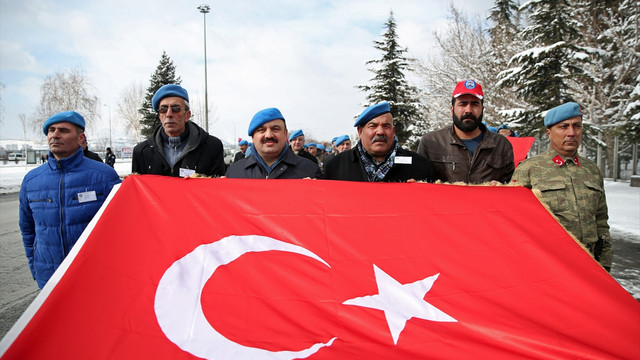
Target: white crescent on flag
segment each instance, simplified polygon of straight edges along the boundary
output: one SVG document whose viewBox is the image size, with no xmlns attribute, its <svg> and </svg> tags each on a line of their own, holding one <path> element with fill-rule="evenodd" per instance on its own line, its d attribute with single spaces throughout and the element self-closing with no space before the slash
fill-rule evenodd
<svg viewBox="0 0 640 360">
<path fill-rule="evenodd" d="M 323 347 L 331 345 L 336 338 L 332 338 L 326 343 L 317 343 L 307 349 L 296 351 L 273 351 L 241 345 L 226 338 L 210 325 L 205 316 L 200 299 L 203 287 L 219 266 L 226 265 L 248 252 L 281 251 L 294 253 L 310 257 L 330 267 L 326 262 L 312 252 L 302 247 L 262 236 L 249 235 L 247 236 L 229 236 L 215 242 L 198 246 L 194 250 L 172 264 L 162 276 L 156 291 L 154 307 L 158 323 L 167 338 L 185 351 L 204 359 L 244 359 L 255 358 L 285 360 L 308 357 Z"/>
</svg>

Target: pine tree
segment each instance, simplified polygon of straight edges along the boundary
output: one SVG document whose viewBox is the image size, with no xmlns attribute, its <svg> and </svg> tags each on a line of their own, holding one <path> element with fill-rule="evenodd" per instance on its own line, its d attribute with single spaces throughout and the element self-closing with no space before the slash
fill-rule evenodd
<svg viewBox="0 0 640 360">
<path fill-rule="evenodd" d="M 167 56 L 166 52 L 163 51 L 160 62 L 150 80 L 149 86 L 147 88 L 144 100 L 139 111 L 142 116 L 141 125 L 141 132 L 143 137 L 147 137 L 151 136 L 156 127 L 160 126 L 160 121 L 158 115 L 153 111 L 152 102 L 153 96 L 158 89 L 164 85 L 169 84 L 181 85 L 181 78 L 175 76 L 175 67 L 171 59 Z"/>
<path fill-rule="evenodd" d="M 485 65 L 489 75 L 485 88 L 489 89 L 490 105 L 494 113 L 494 120 L 493 125 L 498 126 L 498 122 L 510 124 L 514 130 L 520 132 L 517 126 L 517 119 L 524 113 L 527 106 L 526 102 L 513 95 L 516 90 L 516 86 L 495 86 L 500 70 L 508 68 L 509 60 L 524 49 L 518 34 L 523 30 L 520 24 L 521 18 L 518 4 L 512 0 L 496 0 L 488 18 L 492 26 L 486 29 L 490 36 L 490 43 L 489 58 Z"/>
<path fill-rule="evenodd" d="M 616 135 L 624 135 L 629 129 L 629 118 L 625 113 L 631 98 L 631 94 L 637 83 L 637 78 L 640 73 L 640 46 L 638 42 L 638 10 L 640 6 L 637 1 L 625 0 L 577 0 L 575 15 L 583 20 L 579 29 L 583 35 L 584 47 L 598 50 L 589 52 L 590 61 L 585 65 L 584 70 L 593 80 L 589 85 L 579 84 L 573 88 L 578 90 L 575 97 L 587 110 L 589 117 L 586 121 L 587 126 L 583 140 L 583 151 L 592 158 L 597 154 L 597 150 L 604 142 L 609 175 L 615 170 L 613 145 Z"/>
<path fill-rule="evenodd" d="M 577 79 L 583 75 L 582 65 L 588 58 L 585 50 L 576 45 L 580 41 L 581 35 L 578 31 L 579 26 L 571 12 L 573 8 L 567 0 L 529 1 L 524 7 L 529 13 L 529 19 L 530 25 L 520 33 L 525 42 L 526 50 L 515 55 L 510 62 L 512 67 L 501 73 L 499 86 L 516 86 L 516 95 L 527 102 L 529 107 L 517 121 L 522 134 L 529 135 L 543 128 L 543 113 L 549 109 L 566 102 L 574 100 L 572 96 L 571 85 L 579 83 L 583 86 L 588 86 L 588 79 Z"/>
<path fill-rule="evenodd" d="M 405 77 L 405 71 L 411 71 L 409 64 L 415 60 L 403 56 L 408 50 L 399 45 L 395 19 L 391 10 L 389 20 L 385 23 L 386 31 L 383 35 L 383 40 L 374 40 L 374 47 L 382 52 L 382 58 L 368 61 L 366 65 L 377 64 L 377 68 L 368 69 L 376 75 L 371 79 L 372 85 L 360 85 L 356 87 L 367 93 L 365 107 L 384 101 L 388 101 L 391 108 L 391 113 L 394 119 L 395 130 L 399 143 L 414 148 L 419 140 L 419 135 L 413 135 L 422 116 L 421 109 L 418 98 L 418 91 L 416 87 L 409 85 Z"/>
</svg>

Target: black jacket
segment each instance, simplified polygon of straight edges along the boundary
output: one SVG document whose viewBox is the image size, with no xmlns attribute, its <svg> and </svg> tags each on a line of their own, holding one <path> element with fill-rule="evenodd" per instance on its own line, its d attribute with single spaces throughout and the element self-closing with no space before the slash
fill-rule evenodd
<svg viewBox="0 0 640 360">
<path fill-rule="evenodd" d="M 305 158 L 317 164 L 319 164 L 318 159 L 303 148 L 303 149 L 296 153 L 297 152 L 293 152 L 297 155 Z"/>
<path fill-rule="evenodd" d="M 201 175 L 212 176 L 223 176 L 225 170 L 223 144 L 219 139 L 211 135 L 194 123 L 190 121 L 186 123 L 189 128 L 189 135 L 187 139 L 187 143 L 185 147 L 172 168 L 166 159 L 164 154 L 161 131 L 163 131 L 162 125 L 155 129 L 151 137 L 135 146 L 133 151 L 132 162 L 132 172 L 142 174 L 152 174 L 178 177 L 180 173 L 181 168 L 192 170 Z"/>
<path fill-rule="evenodd" d="M 83 153 L 84 157 L 100 162 L 103 162 L 99 155 L 91 151 L 87 149 L 83 150 Z"/>
<path fill-rule="evenodd" d="M 275 179 L 301 179 L 306 177 L 315 178 L 322 178 L 322 173 L 318 165 L 306 159 L 296 155 L 289 147 L 285 147 L 286 154 L 273 169 L 270 174 L 267 174 L 263 167 L 259 165 L 253 153 L 248 157 L 240 160 L 231 164 L 227 170 L 226 175 L 228 178 Z"/>
<path fill-rule="evenodd" d="M 405 182 L 410 179 L 414 179 L 418 181 L 433 181 L 433 171 L 430 161 L 424 157 L 414 152 L 400 148 L 399 147 L 396 153 L 396 159 L 399 157 L 411 157 L 411 164 L 400 163 L 396 161 L 383 180 L 385 182 Z M 325 179 L 334 180 L 360 181 L 369 182 L 366 172 L 359 156 L 357 146 L 351 149 L 338 154 L 325 164 Z"/>
</svg>

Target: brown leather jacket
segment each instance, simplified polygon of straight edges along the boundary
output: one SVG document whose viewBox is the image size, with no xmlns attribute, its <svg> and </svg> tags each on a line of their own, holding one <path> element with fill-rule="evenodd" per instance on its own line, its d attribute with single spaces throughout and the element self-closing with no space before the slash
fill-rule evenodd
<svg viewBox="0 0 640 360">
<path fill-rule="evenodd" d="M 452 125 L 449 127 L 428 133 L 421 138 L 417 152 L 431 160 L 436 179 L 449 183 L 458 182 L 477 184 L 496 180 L 503 183 L 509 182 L 514 170 L 514 162 L 512 146 L 506 138 L 490 131 L 482 123 L 480 127 L 483 132 L 484 136 L 474 153 L 473 157 L 462 141 L 456 134 Z"/>
</svg>

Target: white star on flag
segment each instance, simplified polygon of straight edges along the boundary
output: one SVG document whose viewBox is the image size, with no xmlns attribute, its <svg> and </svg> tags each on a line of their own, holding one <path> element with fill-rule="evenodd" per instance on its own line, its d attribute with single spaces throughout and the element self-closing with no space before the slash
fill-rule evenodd
<svg viewBox="0 0 640 360">
<path fill-rule="evenodd" d="M 457 320 L 425 301 L 424 297 L 438 277 L 439 273 L 421 280 L 407 284 L 402 284 L 390 276 L 374 264 L 374 270 L 379 293 L 375 295 L 370 295 L 347 300 L 342 304 L 353 305 L 381 310 L 384 312 L 395 346 L 408 320 L 412 318 L 418 318 L 431 321 L 444 322 L 457 322 Z"/>
</svg>

